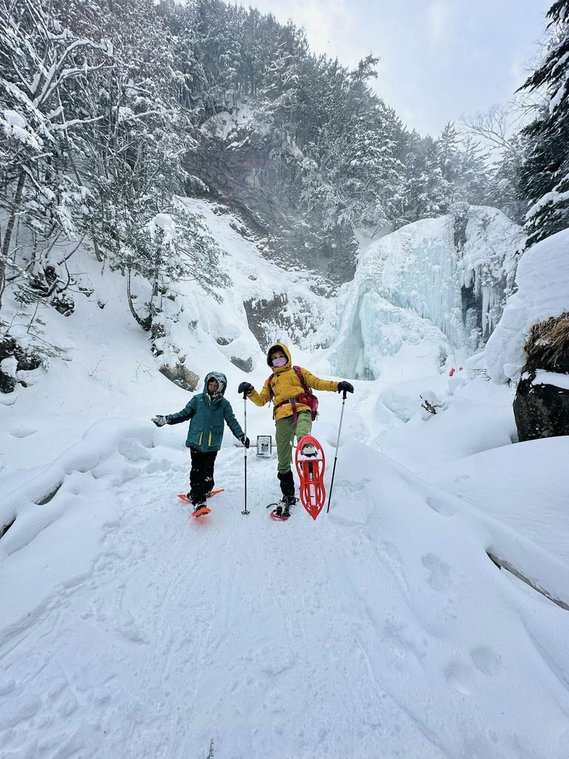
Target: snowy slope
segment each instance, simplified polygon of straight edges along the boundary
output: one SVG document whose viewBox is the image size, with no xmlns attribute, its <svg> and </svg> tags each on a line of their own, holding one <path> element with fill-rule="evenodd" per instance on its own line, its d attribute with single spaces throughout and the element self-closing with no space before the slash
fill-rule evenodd
<svg viewBox="0 0 569 759">
<path fill-rule="evenodd" d="M 314 428 L 328 455 L 328 486 L 335 454 L 337 466 L 331 510 L 314 522 L 300 506 L 285 525 L 269 520 L 265 506 L 277 497 L 276 460 L 245 454 L 227 430 L 216 468 L 216 483 L 226 489 L 211 502 L 213 513 L 206 521 L 194 521 L 175 496 L 187 485 L 186 425 L 155 429 L 149 416 L 181 409 L 189 395 L 160 376 L 144 335 L 128 317 L 122 280 L 91 268 L 88 275 L 107 301 L 104 311 L 91 299 L 78 300 L 74 317 L 42 313 L 47 328 L 66 349 L 66 360 L 54 359 L 48 373 L 37 374 L 34 386 L 0 398 L 0 525 L 15 520 L 0 541 L 0 757 L 69 757 L 291 759 L 415 757 L 556 758 L 569 757 L 569 612 L 493 565 L 486 555 L 488 548 L 503 555 L 552 592 L 569 601 L 567 477 L 560 468 L 568 453 L 565 438 L 512 446 L 511 389 L 474 379 L 448 390 L 446 376 L 424 376 L 423 345 L 389 370 L 392 385 L 360 381 L 346 402 L 340 449 L 335 450 L 342 399 L 335 393 L 321 393 L 321 417 Z M 183 338 L 201 377 L 213 367 L 229 374 L 228 397 L 243 424 L 243 403 L 234 389 L 243 378 L 259 385 L 269 372 L 262 353 L 241 321 L 243 299 L 256 292 L 259 297 L 294 283 L 236 241 L 220 216 L 210 222 L 234 262 L 234 290 L 222 305 L 187 295 L 183 313 L 201 317 L 193 331 L 174 324 L 171 341 Z M 309 349 L 312 337 L 291 341 L 294 360 L 330 377 L 330 351 Z M 413 413 L 413 397 L 428 387 L 446 401 L 446 409 L 426 420 Z M 246 406 L 250 436 L 272 432 L 271 411 Z M 305 298 L 322 314 L 322 333 L 331 328 L 335 303 L 322 304 L 308 293 Z M 243 373 L 231 361 L 232 344 L 240 357 L 253 356 L 253 372 Z M 245 458 L 250 516 L 242 515 Z M 220 332 L 233 338 L 229 346 L 216 343 Z"/>
<path fill-rule="evenodd" d="M 32 479 L 18 494 L 28 505 L 2 541 L 3 556 L 0 712 L 0 745 L 7 756 L 129 756 L 205 756 L 212 739 L 217 757 L 566 756 L 569 659 L 565 645 L 569 614 L 496 570 L 484 554 L 486 547 L 504 544 L 503 529 L 475 516 L 459 499 L 427 484 L 351 439 L 341 448 L 333 510 L 315 523 L 300 509 L 285 526 L 271 522 L 264 507 L 275 462 L 249 456 L 249 516 L 242 516 L 242 452 L 229 444 L 222 452 L 217 474 L 226 491 L 214 500 L 211 521 L 195 523 L 174 496 L 184 484 L 186 468 L 179 429 L 155 430 L 148 424 L 97 426 L 52 469 L 52 479 L 65 472 L 61 489 L 45 507 L 34 507 L 28 499 L 41 490 Z M 528 544 L 525 552 L 536 567 L 542 563 L 541 551 Z M 538 484 L 526 475 L 526 491 Z M 48 472 L 38 478 L 49 489 Z"/>
<path fill-rule="evenodd" d="M 6 756 L 48 756 L 76 752 L 83 756 L 205 756 L 211 739 L 220 757 L 496 756 L 566 756 L 562 735 L 569 716 L 566 635 L 569 614 L 499 573 L 484 555 L 488 543 L 500 545 L 500 532 L 465 510 L 460 499 L 428 486 L 384 458 L 349 440 L 341 449 L 334 509 L 315 523 L 300 509 L 286 526 L 269 521 L 264 506 L 275 463 L 249 455 L 250 517 L 242 516 L 242 451 L 227 445 L 222 453 L 217 479 L 227 490 L 215 499 L 211 521 L 195 523 L 174 496 L 185 480 L 185 456 L 172 445 L 172 432 L 125 423 L 110 430 L 97 426 L 53 468 L 52 481 L 66 471 L 59 493 L 41 509 L 30 504 L 2 541 L 4 580 L 1 587 L 3 676 L 0 692 L 0 735 Z M 19 492 L 29 498 L 42 490 L 34 479 Z M 39 478 L 45 491 L 51 485 L 45 471 Z"/>
</svg>

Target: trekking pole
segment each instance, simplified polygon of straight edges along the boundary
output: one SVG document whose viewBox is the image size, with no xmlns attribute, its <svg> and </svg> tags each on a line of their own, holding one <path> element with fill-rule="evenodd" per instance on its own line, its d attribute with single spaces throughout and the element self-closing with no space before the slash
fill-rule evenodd
<svg viewBox="0 0 569 759">
<path fill-rule="evenodd" d="M 247 508 L 247 449 L 244 445 L 244 509 L 241 513 L 244 515 L 250 514 L 250 512 Z M 247 436 L 247 414 L 246 410 L 247 400 L 247 396 L 246 392 L 243 393 L 244 407 L 244 431 L 245 439 Z"/>
<path fill-rule="evenodd" d="M 327 513 L 329 513 L 333 486 L 334 482 L 338 452 L 344 411 L 346 396 L 347 398 L 347 391 L 344 389 L 343 394 L 342 406 L 340 420 L 336 445 L 336 450 L 334 460 L 331 483 L 330 486 L 329 497 L 327 507 Z"/>
</svg>

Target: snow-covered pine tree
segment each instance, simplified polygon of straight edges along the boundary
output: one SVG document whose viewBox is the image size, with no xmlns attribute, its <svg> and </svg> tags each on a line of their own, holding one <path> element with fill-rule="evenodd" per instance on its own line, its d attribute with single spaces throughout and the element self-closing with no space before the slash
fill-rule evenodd
<svg viewBox="0 0 569 759">
<path fill-rule="evenodd" d="M 444 193 L 445 186 L 443 182 L 440 168 L 436 141 L 430 135 L 422 139 L 415 131 L 407 135 L 405 147 L 403 149 L 402 162 L 405 167 L 405 172 L 402 207 L 395 226 L 400 226 L 420 219 L 439 216 L 444 213 L 447 207 L 447 199 Z"/>
<path fill-rule="evenodd" d="M 319 102 L 308 117 L 314 124 L 314 140 L 302 147 L 308 158 L 303 166 L 301 199 L 313 218 L 317 218 L 327 234 L 333 235 L 335 230 L 346 228 L 353 234 L 353 230 L 365 227 L 372 232 L 391 223 L 398 212 L 402 186 L 402 168 L 396 154 L 403 129 L 395 114 L 370 90 L 369 82 L 376 74 L 377 59 L 369 55 L 351 72 L 334 62 L 326 61 L 315 81 L 320 85 Z M 339 265 L 345 252 L 332 240 L 330 253 L 337 256 Z"/>
<path fill-rule="evenodd" d="M 526 81 L 521 89 L 542 94 L 546 103 L 540 107 L 538 117 L 521 132 L 527 140 L 528 150 L 521 168 L 519 181 L 522 194 L 531 204 L 526 216 L 525 229 L 528 235 L 527 247 L 569 226 L 569 79 L 569 0 L 557 0 L 548 11 L 550 35 L 544 59 L 536 70 Z"/>
<path fill-rule="evenodd" d="M 441 210 L 445 214 L 453 203 L 464 199 L 458 187 L 457 181 L 459 173 L 459 138 L 454 123 L 450 122 L 445 125 L 439 137 L 436 140 L 435 145 L 438 174 L 440 178 L 440 190 L 444 199 Z"/>
</svg>

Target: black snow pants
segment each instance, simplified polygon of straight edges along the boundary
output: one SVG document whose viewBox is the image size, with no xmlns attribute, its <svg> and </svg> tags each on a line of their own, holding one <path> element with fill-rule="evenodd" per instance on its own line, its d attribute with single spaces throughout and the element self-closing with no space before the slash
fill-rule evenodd
<svg viewBox="0 0 569 759">
<path fill-rule="evenodd" d="M 202 452 L 194 448 L 190 448 L 191 463 L 190 480 L 190 490 L 189 497 L 194 505 L 205 502 L 207 493 L 213 489 L 214 485 L 214 466 L 218 451 L 206 452 Z"/>
</svg>

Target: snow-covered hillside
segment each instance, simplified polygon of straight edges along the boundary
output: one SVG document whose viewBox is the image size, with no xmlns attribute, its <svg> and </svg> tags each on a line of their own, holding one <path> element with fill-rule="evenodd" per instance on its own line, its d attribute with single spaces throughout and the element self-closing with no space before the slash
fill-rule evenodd
<svg viewBox="0 0 569 759">
<path fill-rule="evenodd" d="M 306 287 L 306 274 L 283 272 L 265 260 L 231 228 L 231 218 L 198 206 L 225 250 L 233 286 L 218 303 L 185 282 L 159 358 L 150 355 L 147 337 L 127 313 L 123 279 L 83 260 L 94 293 L 77 299 L 75 313 L 67 318 L 52 309 L 39 313 L 45 332 L 65 350 L 48 368 L 25 375 L 31 386 L 0 397 L 0 525 L 10 525 L 0 540 L 0 755 L 7 758 L 248 759 L 360 759 L 402 757 L 473 759 L 566 758 L 569 739 L 569 611 L 490 562 L 487 551 L 507 561 L 563 604 L 569 603 L 568 439 L 558 438 L 513 445 L 512 388 L 486 381 L 466 370 L 448 378 L 431 359 L 436 341 L 429 329 L 411 338 L 398 326 L 407 351 L 393 354 L 382 379 L 355 381 L 355 393 L 346 400 L 340 447 L 335 448 L 342 405 L 338 393 L 320 393 L 321 414 L 313 429 L 326 451 L 328 487 L 334 458 L 338 458 L 330 512 L 313 521 L 299 505 L 288 523 L 271 522 L 265 505 L 277 498 L 276 460 L 245 453 L 227 430 L 216 468 L 216 483 L 226 489 L 214 499 L 208 521 L 194 521 L 175 496 L 187 487 L 186 424 L 155 429 L 149 417 L 182 409 L 190 395 L 158 373 L 161 361 L 187 351 L 185 362 L 202 378 L 211 368 L 226 372 L 229 382 L 226 395 L 243 425 L 245 408 L 235 389 L 244 378 L 259 387 L 268 374 L 264 355 L 247 326 L 244 302 L 287 293 L 293 360 L 327 378 L 337 364 L 330 345 L 337 310 L 351 313 L 345 301 L 325 301 Z M 271 411 L 246 405 L 249 437 L 273 432 Z M 426 390 L 441 401 L 435 416 L 420 408 Z M 251 359 L 251 372 L 240 370 L 233 358 Z M 243 515 L 245 470 L 250 515 Z"/>
<path fill-rule="evenodd" d="M 195 281 L 177 282 L 172 288 L 177 300 L 168 307 L 166 298 L 165 326 L 168 337 L 157 345 L 165 351 L 165 358 L 173 359 L 170 349 L 183 350 L 186 345 L 193 354 L 187 359 L 196 372 L 195 355 L 202 365 L 201 352 L 204 348 L 222 353 L 227 359 L 257 365 L 261 354 L 258 343 L 248 325 L 248 315 L 245 304 L 250 307 L 251 328 L 262 332 L 267 343 L 286 335 L 296 344 L 310 350 L 321 344 L 329 344 L 335 334 L 335 303 L 316 294 L 310 286 L 317 290 L 319 282 L 315 275 L 306 271 L 288 272 L 262 257 L 257 247 L 242 236 L 239 220 L 222 207 L 205 201 L 186 199 L 185 203 L 202 221 L 223 252 L 222 266 L 230 279 L 229 287 L 217 290 L 221 300 L 216 301 L 206 294 Z M 264 313 L 263 304 L 269 305 L 268 313 Z M 263 314 L 255 319 L 256 312 Z"/>
</svg>

